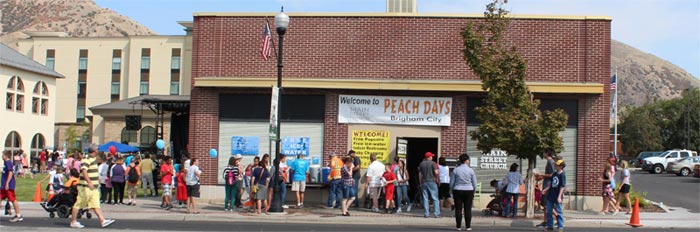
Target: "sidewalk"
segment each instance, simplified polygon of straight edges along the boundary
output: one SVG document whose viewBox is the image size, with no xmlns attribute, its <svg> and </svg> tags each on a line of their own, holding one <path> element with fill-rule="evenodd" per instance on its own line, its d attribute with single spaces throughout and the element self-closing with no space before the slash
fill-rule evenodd
<svg viewBox="0 0 700 232">
<path fill-rule="evenodd" d="M 201 221 L 258 222 L 303 223 L 329 224 L 338 223 L 340 219 L 346 224 L 385 225 L 450 225 L 454 224 L 454 212 L 449 210 L 442 212 L 441 218 L 423 218 L 423 209 L 414 209 L 409 213 L 389 214 L 378 214 L 362 208 L 353 208 L 349 211 L 352 216 L 348 217 L 341 217 L 339 209 L 327 209 L 321 205 L 310 205 L 298 210 L 292 207 L 281 214 L 263 214 L 259 215 L 240 208 L 233 212 L 224 212 L 222 204 L 215 204 L 199 203 L 201 214 L 185 214 L 185 209 L 177 208 L 167 211 L 159 208 L 160 198 L 138 198 L 138 206 L 112 205 L 101 205 L 107 218 L 122 219 L 157 220 Z M 667 213 L 640 213 L 641 222 L 645 228 L 700 228 L 700 215 L 681 210 L 672 209 Z M 565 227 L 604 228 L 629 228 L 625 223 L 629 222 L 630 215 L 600 215 L 591 212 L 565 211 Z M 492 216 L 482 216 L 481 210 L 473 210 L 472 224 L 478 226 L 504 226 L 526 228 L 532 228 L 542 220 L 542 214 L 533 219 L 519 218 L 515 220 Z M 48 213 L 44 211 L 38 203 L 28 202 L 20 202 L 23 217 L 48 217 Z M 55 220 L 68 220 L 56 218 Z"/>
</svg>

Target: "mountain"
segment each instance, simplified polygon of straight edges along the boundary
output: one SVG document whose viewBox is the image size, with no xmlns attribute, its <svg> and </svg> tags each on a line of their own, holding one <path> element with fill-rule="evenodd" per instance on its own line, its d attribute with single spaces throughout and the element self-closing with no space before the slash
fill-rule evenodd
<svg viewBox="0 0 700 232">
<path fill-rule="evenodd" d="M 680 96 L 682 92 L 688 88 L 696 88 L 700 87 L 700 80 L 693 76 L 683 69 L 667 61 L 618 41 L 612 40 L 611 45 L 611 66 L 613 74 L 617 68 L 618 78 L 618 96 L 619 106 L 638 106 L 655 99 L 670 99 Z"/>
<path fill-rule="evenodd" d="M 100 7 L 91 0 L 0 0 L 0 41 L 16 49 L 18 39 L 28 37 L 20 31 L 58 31 L 67 32 L 68 36 L 81 37 L 106 37 L 136 35 L 152 35 L 157 34 L 146 27 L 109 9 Z M 618 89 L 620 106 L 632 105 L 637 106 L 654 99 L 669 99 L 679 96 L 682 91 L 690 87 L 700 88 L 700 81 L 681 68 L 669 62 L 618 41 L 612 40 L 611 45 L 611 66 L 613 74 L 616 68 L 619 78 Z"/>
<path fill-rule="evenodd" d="M 29 37 L 21 31 L 57 31 L 64 32 L 73 37 L 118 37 L 130 35 L 152 35 L 157 34 L 144 26 L 107 8 L 101 8 L 91 0 L 0 0 L 0 42 L 16 49 L 18 40 Z"/>
</svg>

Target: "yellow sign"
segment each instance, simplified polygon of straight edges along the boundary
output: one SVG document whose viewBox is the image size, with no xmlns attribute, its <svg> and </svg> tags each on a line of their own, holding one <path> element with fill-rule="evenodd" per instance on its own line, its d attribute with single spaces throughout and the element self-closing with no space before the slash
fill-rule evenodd
<svg viewBox="0 0 700 232">
<path fill-rule="evenodd" d="M 389 161 L 390 143 L 390 131 L 372 130 L 354 130 L 352 133 L 352 148 L 361 160 L 361 168 L 367 168 L 370 163 L 370 154 L 377 154 L 377 160 L 383 163 L 387 163 Z"/>
</svg>

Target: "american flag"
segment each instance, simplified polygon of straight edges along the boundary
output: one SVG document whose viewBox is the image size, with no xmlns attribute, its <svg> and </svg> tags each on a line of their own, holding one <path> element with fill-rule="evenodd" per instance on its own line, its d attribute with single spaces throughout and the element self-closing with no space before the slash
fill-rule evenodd
<svg viewBox="0 0 700 232">
<path fill-rule="evenodd" d="M 262 40 L 261 41 L 261 48 L 260 52 L 264 60 L 267 60 L 270 55 L 271 49 L 271 35 L 270 30 L 269 23 L 266 22 Z"/>
<path fill-rule="evenodd" d="M 613 75 L 611 80 L 610 89 L 612 90 L 616 90 L 616 88 L 617 76 L 615 75 Z"/>
</svg>

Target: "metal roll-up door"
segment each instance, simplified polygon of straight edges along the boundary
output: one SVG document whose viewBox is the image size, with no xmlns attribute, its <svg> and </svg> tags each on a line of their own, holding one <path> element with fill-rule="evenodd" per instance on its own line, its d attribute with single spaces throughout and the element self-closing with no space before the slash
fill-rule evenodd
<svg viewBox="0 0 700 232">
<path fill-rule="evenodd" d="M 257 156 L 262 157 L 263 154 L 268 153 L 274 158 L 275 149 L 275 145 L 274 141 L 270 141 L 268 136 L 269 126 L 269 122 L 260 122 L 222 121 L 220 123 L 219 140 L 218 173 L 222 173 L 224 168 L 228 165 L 228 161 L 232 154 L 232 136 L 251 137 L 257 137 L 259 142 Z M 323 123 L 282 122 L 281 125 L 281 137 L 309 137 L 309 150 L 310 154 L 308 158 L 318 157 L 317 161 L 321 159 L 323 148 Z M 244 155 L 241 163 L 245 166 L 251 163 L 256 155 Z M 218 175 L 218 183 L 223 184 L 224 180 L 222 175 Z"/>
</svg>

